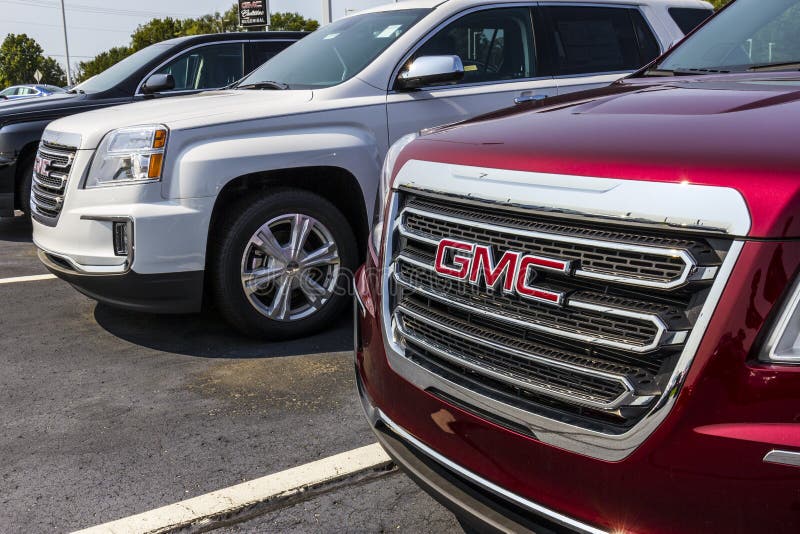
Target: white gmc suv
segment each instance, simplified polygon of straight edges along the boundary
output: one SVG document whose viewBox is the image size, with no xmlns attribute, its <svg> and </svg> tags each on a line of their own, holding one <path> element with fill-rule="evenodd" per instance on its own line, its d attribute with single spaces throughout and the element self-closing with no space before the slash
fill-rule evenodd
<svg viewBox="0 0 800 534">
<path fill-rule="evenodd" d="M 391 144 L 406 134 L 515 105 L 526 105 L 549 96 L 605 85 L 648 63 L 711 12 L 711 4 L 697 0 L 547 0 L 410 0 L 347 17 L 323 28 L 273 58 L 230 89 L 193 96 L 152 101 L 78 115 L 56 121 L 45 131 L 35 165 L 31 202 L 35 243 L 47 268 L 90 297 L 115 306 L 151 312 L 198 312 L 205 297 L 213 299 L 225 317 L 242 332 L 275 339 L 303 335 L 330 324 L 348 303 L 349 276 L 363 257 L 382 163 Z M 179 64 L 175 76 L 200 76 L 202 59 Z"/>
</svg>

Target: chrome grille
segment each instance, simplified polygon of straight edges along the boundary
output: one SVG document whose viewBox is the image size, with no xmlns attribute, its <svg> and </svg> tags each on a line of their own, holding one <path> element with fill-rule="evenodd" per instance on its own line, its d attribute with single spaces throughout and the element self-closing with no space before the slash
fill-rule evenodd
<svg viewBox="0 0 800 534">
<path fill-rule="evenodd" d="M 489 209 L 472 206 L 457 207 L 452 205 L 445 207 L 417 198 L 407 204 L 401 230 L 407 235 L 414 236 L 432 243 L 446 237 L 459 238 L 496 246 L 508 250 L 522 250 L 526 252 L 580 262 L 575 273 L 577 277 L 607 280 L 612 278 L 632 286 L 669 288 L 681 286 L 688 281 L 713 278 L 718 266 L 698 268 L 698 261 L 714 261 L 717 255 L 708 245 L 698 241 L 670 238 L 643 237 L 629 232 L 596 230 L 585 226 L 548 222 L 522 215 L 492 214 Z M 602 242 L 614 242 L 616 247 L 604 246 Z M 472 226 L 462 221 L 474 221 L 481 226 Z"/>
<path fill-rule="evenodd" d="M 43 142 L 40 146 L 34 165 L 34 172 L 32 180 L 31 203 L 32 216 L 42 223 L 52 225 L 56 223 L 62 210 L 67 184 L 77 149 L 68 147 L 55 146 Z"/>
<path fill-rule="evenodd" d="M 390 309 L 396 336 L 409 359 L 455 381 L 505 403 L 524 402 L 527 410 L 552 414 L 554 409 L 595 429 L 599 423 L 618 430 L 630 427 L 662 395 L 731 241 L 623 228 L 609 229 L 538 214 L 515 211 L 504 206 L 455 202 L 415 192 L 400 192 L 397 218 L 387 254 L 391 254 Z M 572 261 L 569 273 L 537 272 L 536 285 L 568 295 L 560 307 L 523 298 L 515 293 L 487 287 L 485 282 L 470 283 L 440 276 L 435 269 L 436 250 L 441 239 L 454 239 L 490 247 L 496 258 L 506 250 Z"/>
</svg>

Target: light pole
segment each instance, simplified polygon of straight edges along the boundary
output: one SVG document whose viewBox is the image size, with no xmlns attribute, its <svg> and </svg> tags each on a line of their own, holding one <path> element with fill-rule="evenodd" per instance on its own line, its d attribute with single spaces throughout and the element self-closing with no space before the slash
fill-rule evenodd
<svg viewBox="0 0 800 534">
<path fill-rule="evenodd" d="M 61 0 L 62 19 L 63 25 L 64 36 L 66 56 L 67 70 L 66 69 L 67 77 L 67 85 L 72 87 L 72 81 L 69 49 L 67 33 L 67 28 L 65 11 L 64 0 Z"/>
<path fill-rule="evenodd" d="M 332 22 L 332 0 L 322 0 L 322 25 L 328 24 Z"/>
</svg>

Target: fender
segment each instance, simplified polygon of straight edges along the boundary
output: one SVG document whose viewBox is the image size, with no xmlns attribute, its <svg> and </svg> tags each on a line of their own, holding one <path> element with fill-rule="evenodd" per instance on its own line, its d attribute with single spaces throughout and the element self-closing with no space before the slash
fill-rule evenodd
<svg viewBox="0 0 800 534">
<path fill-rule="evenodd" d="M 168 154 L 167 169 L 162 194 L 166 199 L 176 199 L 216 197 L 227 184 L 238 177 L 261 172 L 313 166 L 325 166 L 341 168 L 355 176 L 368 203 L 375 196 L 383 157 L 387 149 L 386 141 L 378 139 L 372 131 L 351 123 L 322 126 L 312 124 L 297 127 L 276 129 L 256 135 L 240 132 L 237 136 L 194 139 L 185 145 L 170 163 Z"/>
</svg>

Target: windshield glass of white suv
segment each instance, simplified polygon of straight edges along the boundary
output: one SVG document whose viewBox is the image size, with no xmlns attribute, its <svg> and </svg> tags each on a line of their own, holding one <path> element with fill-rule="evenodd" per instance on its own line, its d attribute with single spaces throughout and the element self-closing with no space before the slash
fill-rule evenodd
<svg viewBox="0 0 800 534">
<path fill-rule="evenodd" d="M 168 49 L 171 45 L 160 44 L 156 44 L 147 47 L 124 59 L 101 73 L 74 87 L 70 92 L 82 92 L 88 94 L 103 92 L 112 89 L 135 72 L 150 62 Z"/>
<path fill-rule="evenodd" d="M 305 89 L 322 88 L 337 85 L 353 77 L 367 66 L 403 34 L 430 11 L 425 9 L 414 9 L 369 13 L 345 18 L 323 27 L 280 53 L 252 73 L 238 85 L 242 88 L 268 82 L 275 82 L 293 89 Z"/>
<path fill-rule="evenodd" d="M 800 70 L 800 0 L 737 0 L 670 54 L 657 67 L 657 71 L 670 71 L 674 73 L 693 73 L 736 72 L 771 70 Z"/>
</svg>

